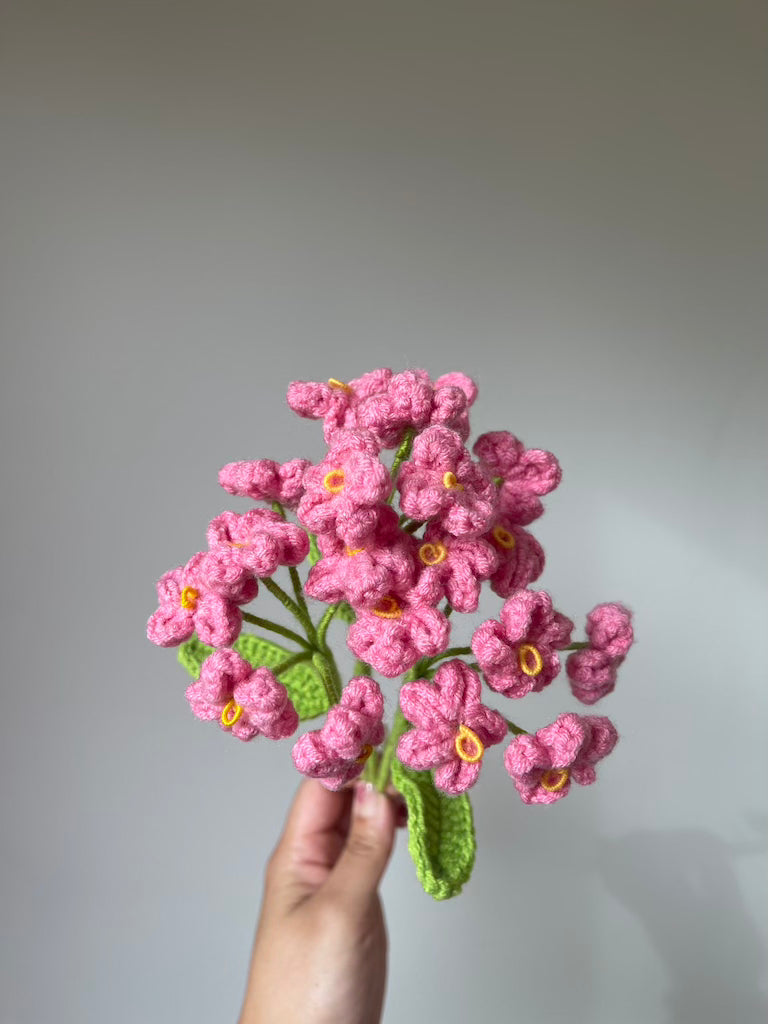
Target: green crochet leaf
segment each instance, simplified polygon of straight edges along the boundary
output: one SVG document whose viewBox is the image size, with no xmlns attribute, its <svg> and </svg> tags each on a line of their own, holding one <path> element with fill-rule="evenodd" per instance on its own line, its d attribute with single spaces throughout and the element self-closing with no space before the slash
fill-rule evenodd
<svg viewBox="0 0 768 1024">
<path fill-rule="evenodd" d="M 319 561 L 322 556 L 318 546 L 316 534 L 309 533 L 310 548 L 309 549 L 309 559 L 310 565 L 314 566 Z"/>
<path fill-rule="evenodd" d="M 195 634 L 191 639 L 181 644 L 178 651 L 178 661 L 196 681 L 199 677 L 200 669 L 204 660 L 212 653 L 213 648 L 203 644 Z"/>
<path fill-rule="evenodd" d="M 322 678 L 310 661 L 298 663 L 280 674 L 279 679 L 285 686 L 301 720 L 314 718 L 326 712 L 330 707 Z M 255 668 L 263 666 L 274 668 L 289 658 L 293 652 L 265 639 L 252 634 L 241 634 L 232 646 Z M 195 636 L 180 646 L 178 659 L 193 678 L 198 679 L 202 662 L 214 651 Z"/>
<path fill-rule="evenodd" d="M 452 798 L 436 790 L 430 771 L 415 772 L 405 767 L 395 757 L 392 767 L 392 783 L 405 799 L 408 807 L 409 851 L 424 890 L 436 900 L 445 900 L 457 895 L 470 877 L 474 863 L 476 846 L 471 803 L 466 793 Z"/>
</svg>

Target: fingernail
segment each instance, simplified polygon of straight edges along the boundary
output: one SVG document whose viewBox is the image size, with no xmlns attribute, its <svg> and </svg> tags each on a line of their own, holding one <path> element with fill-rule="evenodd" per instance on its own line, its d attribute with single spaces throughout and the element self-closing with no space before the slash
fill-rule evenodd
<svg viewBox="0 0 768 1024">
<path fill-rule="evenodd" d="M 354 811 L 357 816 L 364 818 L 373 818 L 377 816 L 380 810 L 383 795 L 378 792 L 371 783 L 367 782 L 358 784 L 355 791 L 354 804 Z"/>
</svg>

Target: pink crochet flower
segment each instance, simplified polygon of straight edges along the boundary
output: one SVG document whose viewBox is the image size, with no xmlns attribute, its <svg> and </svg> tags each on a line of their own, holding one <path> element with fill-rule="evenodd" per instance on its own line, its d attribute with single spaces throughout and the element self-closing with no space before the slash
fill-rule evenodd
<svg viewBox="0 0 768 1024">
<path fill-rule="evenodd" d="M 457 431 L 465 440 L 469 435 L 468 409 L 478 392 L 470 378 L 460 373 L 445 374 L 433 383 L 424 370 L 408 370 L 394 375 L 391 369 L 381 368 L 348 383 L 331 378 L 327 383 L 296 381 L 289 386 L 287 398 L 292 409 L 304 418 L 323 419 L 325 440 L 330 444 L 341 429 L 365 428 L 371 432 L 381 447 L 391 448 L 400 443 L 406 429 L 419 430 L 430 424 L 443 424 Z"/>
<path fill-rule="evenodd" d="M 475 384 L 463 374 L 446 374 L 433 384 L 424 370 L 408 370 L 392 376 L 385 389 L 361 402 L 357 411 L 357 424 L 372 432 L 382 447 L 391 448 L 399 444 L 407 429 L 421 430 L 427 426 L 439 424 L 455 429 L 465 440 L 469 433 L 468 407 L 476 392 Z"/>
<path fill-rule="evenodd" d="M 206 555 L 198 553 L 183 567 L 179 567 L 164 574 L 157 584 L 159 606 L 148 621 L 147 634 L 150 641 L 164 647 L 176 646 L 188 639 L 196 632 L 201 642 L 214 647 L 227 646 L 234 642 L 242 627 L 242 615 L 237 605 L 249 602 L 256 594 L 258 586 L 255 580 L 248 581 L 235 600 L 213 591 L 203 580 L 200 569 Z"/>
<path fill-rule="evenodd" d="M 202 663 L 199 680 L 187 687 L 186 695 L 194 714 L 203 721 L 218 720 L 222 729 L 229 730 L 240 740 L 248 741 L 261 734 L 271 739 L 281 739 L 292 735 L 298 727 L 299 718 L 285 688 L 265 666 L 255 669 L 233 649 L 222 649 L 214 652 Z"/>
<path fill-rule="evenodd" d="M 311 464 L 309 460 L 297 458 L 281 464 L 269 459 L 234 462 L 226 465 L 219 471 L 219 484 L 232 495 L 249 497 L 254 500 L 277 501 L 289 508 L 295 508 L 304 492 L 303 477 L 306 470 Z"/>
<path fill-rule="evenodd" d="M 446 616 L 434 608 L 420 604 L 411 604 L 392 595 L 387 595 L 372 609 L 357 609 L 357 620 L 348 628 L 347 645 L 359 659 L 371 665 L 385 677 L 392 678 L 410 669 L 421 658 L 434 656 L 446 648 L 450 632 L 450 625 Z"/>
<path fill-rule="evenodd" d="M 417 549 L 421 569 L 418 580 L 409 597 L 412 601 L 435 605 L 445 596 L 456 611 L 467 613 L 477 610 L 482 581 L 489 579 L 497 566 L 498 558 L 491 544 L 482 539 L 455 538 L 435 524 L 429 524 Z"/>
<path fill-rule="evenodd" d="M 200 569 L 202 578 L 206 585 L 233 600 L 239 600 L 244 588 L 253 596 L 252 582 L 254 578 L 271 576 L 280 565 L 296 566 L 305 559 L 309 550 L 309 537 L 300 527 L 283 519 L 277 512 L 256 507 L 242 514 L 226 511 L 212 520 L 207 531 L 209 551 L 202 560 Z"/>
<path fill-rule="evenodd" d="M 477 396 L 478 390 L 474 381 L 465 374 L 458 372 L 452 372 L 443 375 L 434 382 L 435 390 L 433 401 L 433 409 L 430 419 L 430 424 L 441 424 L 455 430 L 465 442 L 470 435 L 469 410 Z M 455 394 L 456 389 L 463 393 L 465 400 L 462 404 L 460 396 Z"/>
<path fill-rule="evenodd" d="M 485 748 L 501 742 L 507 733 L 507 724 L 501 715 L 482 704 L 480 677 L 461 660 L 455 659 L 445 663 L 438 669 L 433 682 L 419 681 L 403 685 L 400 692 L 400 705 L 404 715 L 416 727 L 401 736 L 396 755 L 403 764 L 415 770 L 435 769 L 434 782 L 437 788 L 450 795 L 458 795 L 473 785 L 478 779 Z"/>
<path fill-rule="evenodd" d="M 412 541 L 411 535 L 402 530 L 399 525 L 399 515 L 390 504 L 381 504 L 376 509 L 375 524 L 371 533 L 366 539 L 364 544 L 365 548 L 390 546 Z M 318 549 L 324 557 L 345 553 L 348 546 L 335 532 L 321 532 L 316 535 Z"/>
<path fill-rule="evenodd" d="M 362 548 L 351 548 L 344 546 L 335 535 L 320 535 L 318 545 L 325 556 L 311 568 L 304 590 L 310 596 L 329 603 L 345 600 L 357 608 L 374 605 L 389 593 L 405 594 L 415 582 L 414 538 L 398 528 L 396 512 L 389 506 L 383 506 L 380 511 L 380 518 L 371 536 Z"/>
<path fill-rule="evenodd" d="M 287 395 L 288 404 L 300 416 L 311 419 L 323 419 L 325 441 L 331 444 L 339 430 L 358 427 L 357 409 L 362 401 L 385 390 L 393 375 L 392 369 L 380 368 L 347 383 L 333 378 L 326 383 L 297 381 L 290 384 Z"/>
<path fill-rule="evenodd" d="M 381 692 L 377 684 L 370 678 L 362 676 L 351 680 L 344 690 L 339 703 L 330 709 L 325 723 L 321 729 L 312 731 L 300 737 L 293 749 L 293 760 L 298 770 L 306 776 L 318 779 L 330 790 L 337 790 L 361 774 L 366 761 L 376 747 L 383 741 L 385 733 L 382 721 L 384 706 Z"/>
<path fill-rule="evenodd" d="M 360 404 L 358 412 L 358 424 L 371 432 L 382 447 L 391 448 L 400 443 L 407 428 L 421 430 L 429 423 L 434 390 L 428 376 L 421 371 L 408 370 L 392 376 L 385 390 L 368 398 Z"/>
<path fill-rule="evenodd" d="M 614 659 L 602 651 L 589 647 L 570 654 L 566 661 L 566 670 L 573 695 L 584 704 L 592 705 L 614 690 L 617 679 L 617 667 L 623 659 Z"/>
<path fill-rule="evenodd" d="M 372 436 L 368 432 L 351 430 L 340 433 L 322 462 L 306 471 L 304 481 L 306 490 L 299 503 L 297 514 L 299 519 L 306 528 L 316 533 L 334 532 L 350 548 L 358 548 L 368 539 L 375 529 L 379 516 L 379 506 L 388 496 L 392 487 L 389 471 L 378 459 L 378 448 Z"/>
<path fill-rule="evenodd" d="M 535 735 L 518 735 L 505 751 L 504 764 L 525 804 L 550 804 L 565 797 L 570 789 L 571 779 L 581 785 L 590 785 L 596 781 L 595 764 L 612 751 L 618 739 L 617 731 L 608 718 L 601 716 L 582 716 L 572 713 L 559 715 L 555 722 L 537 731 Z"/>
<path fill-rule="evenodd" d="M 591 642 L 592 647 L 614 658 L 623 658 L 628 652 L 634 640 L 631 611 L 621 604 L 613 603 L 605 603 L 595 607 L 587 616 L 586 633 Z"/>
<path fill-rule="evenodd" d="M 516 590 L 524 588 L 539 578 L 544 569 L 545 561 L 544 550 L 534 536 L 506 516 L 499 516 L 493 528 L 483 537 L 492 544 L 497 555 L 498 566 L 491 578 L 491 589 L 501 597 L 508 597 Z"/>
<path fill-rule="evenodd" d="M 437 520 L 445 531 L 456 536 L 477 536 L 488 528 L 497 510 L 496 489 L 487 474 L 477 463 L 473 462 L 457 432 L 444 427 L 436 426 L 428 428 L 415 438 L 410 460 L 401 465 L 397 483 L 401 495 L 400 506 L 406 515 L 416 520 Z"/>
<path fill-rule="evenodd" d="M 436 390 L 446 387 L 450 387 L 457 388 L 465 394 L 467 408 L 471 407 L 477 398 L 478 390 L 476 383 L 468 376 L 461 372 L 454 371 L 442 375 L 433 383 Z"/>
<path fill-rule="evenodd" d="M 591 706 L 615 688 L 618 668 L 622 663 L 634 639 L 631 621 L 632 613 L 621 604 L 609 603 L 596 606 L 587 617 L 586 631 L 592 646 L 572 653 L 566 661 L 566 669 L 573 694 L 580 701 Z"/>
<path fill-rule="evenodd" d="M 552 453 L 536 449 L 525 450 L 523 443 L 508 431 L 496 431 L 481 435 L 475 443 L 473 450 L 481 464 L 499 485 L 499 501 L 501 511 L 517 524 L 526 525 L 541 515 L 544 510 L 539 496 L 549 493 L 557 487 L 561 479 L 561 469 L 557 459 Z"/>
<path fill-rule="evenodd" d="M 550 596 L 544 591 L 521 590 L 516 592 L 505 602 L 500 615 L 501 621 L 488 620 L 480 625 L 473 635 L 471 645 L 474 653 L 490 687 L 506 696 L 518 698 L 532 692 L 539 692 L 554 679 L 560 669 L 559 655 L 555 651 L 568 645 L 573 627 L 571 620 L 553 609 Z"/>
</svg>

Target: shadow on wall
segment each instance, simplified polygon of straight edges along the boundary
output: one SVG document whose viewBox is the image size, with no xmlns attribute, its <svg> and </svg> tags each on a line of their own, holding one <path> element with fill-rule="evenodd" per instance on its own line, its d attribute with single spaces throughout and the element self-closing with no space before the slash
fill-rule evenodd
<svg viewBox="0 0 768 1024">
<path fill-rule="evenodd" d="M 711 832 L 696 828 L 668 832 L 640 831 L 600 843 L 596 866 L 610 891 L 630 913 L 642 921 L 670 977 L 668 1024 L 763 1024 L 768 1018 L 768 1000 L 761 987 L 765 961 L 765 945 L 745 904 L 731 861 L 737 856 L 764 852 L 768 844 L 765 839 L 749 844 L 729 844 Z"/>
</svg>

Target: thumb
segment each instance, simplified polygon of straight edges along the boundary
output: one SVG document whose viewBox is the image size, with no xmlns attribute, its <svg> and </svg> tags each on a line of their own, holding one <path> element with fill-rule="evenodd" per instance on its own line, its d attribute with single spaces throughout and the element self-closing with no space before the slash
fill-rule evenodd
<svg viewBox="0 0 768 1024">
<path fill-rule="evenodd" d="M 326 888 L 329 893 L 344 899 L 361 900 L 373 895 L 383 875 L 392 851 L 396 824 L 396 810 L 393 803 L 386 794 L 378 791 L 369 782 L 356 786 L 352 807 L 350 828 L 345 845 L 326 883 Z"/>
</svg>

